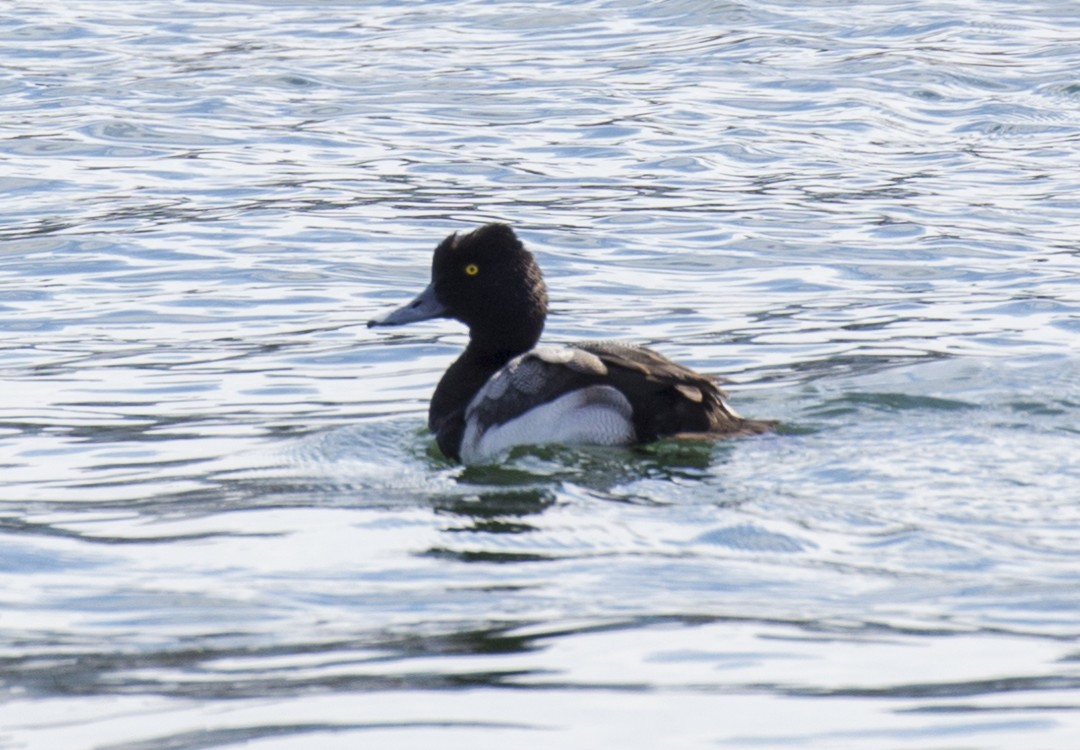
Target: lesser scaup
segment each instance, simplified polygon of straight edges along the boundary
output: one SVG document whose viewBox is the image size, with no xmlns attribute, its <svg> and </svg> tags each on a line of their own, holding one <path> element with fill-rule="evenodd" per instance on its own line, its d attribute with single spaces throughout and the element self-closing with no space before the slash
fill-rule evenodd
<svg viewBox="0 0 1080 750">
<path fill-rule="evenodd" d="M 774 422 L 740 418 L 725 402 L 723 393 L 712 379 L 680 365 L 647 348 L 611 342 L 578 342 L 570 345 L 537 347 L 547 313 L 547 291 L 538 265 L 508 225 L 491 223 L 462 236 L 451 234 L 434 251 L 430 284 L 414 301 L 369 322 L 368 326 L 394 326 L 435 318 L 454 318 L 469 327 L 469 345 L 442 377 L 430 403 L 429 426 L 445 456 L 467 463 L 490 462 L 512 446 L 534 444 L 579 444 L 622 445 L 645 443 L 669 436 L 704 438 L 747 435 L 768 431 Z"/>
</svg>

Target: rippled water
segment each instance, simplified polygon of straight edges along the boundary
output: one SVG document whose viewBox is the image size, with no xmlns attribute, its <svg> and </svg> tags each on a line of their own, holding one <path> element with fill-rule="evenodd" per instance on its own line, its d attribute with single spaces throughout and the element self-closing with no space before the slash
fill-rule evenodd
<svg viewBox="0 0 1080 750">
<path fill-rule="evenodd" d="M 17 2 L 0 17 L 0 185 L 6 197 L 0 236 L 0 748 L 435 747 L 1075 748 L 1080 740 L 1080 253 L 1080 20 L 1072 2 L 840 2 L 308 3 L 267 2 Z M 665 444 L 638 451 L 531 449 L 497 467 L 461 469 L 440 459 L 424 429 L 427 397 L 466 338 L 453 322 L 371 332 L 362 323 L 420 290 L 437 240 L 491 219 L 512 222 L 537 254 L 553 292 L 548 340 L 611 337 L 644 342 L 699 369 L 727 375 L 740 412 L 784 421 L 780 435 L 713 446 Z"/>
</svg>

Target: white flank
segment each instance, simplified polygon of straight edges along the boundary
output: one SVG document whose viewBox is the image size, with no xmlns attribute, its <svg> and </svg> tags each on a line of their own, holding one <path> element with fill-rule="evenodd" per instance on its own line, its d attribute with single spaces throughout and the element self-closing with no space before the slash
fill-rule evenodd
<svg viewBox="0 0 1080 750">
<path fill-rule="evenodd" d="M 466 425 L 461 447 L 462 463 L 471 464 L 491 462 L 512 447 L 521 445 L 556 444 L 622 445 L 634 442 L 635 433 L 631 420 L 632 408 L 625 396 L 615 388 L 608 386 L 593 386 L 568 393 L 553 401 L 534 407 L 520 416 L 503 424 L 494 425 L 482 432 L 473 420 Z"/>
</svg>

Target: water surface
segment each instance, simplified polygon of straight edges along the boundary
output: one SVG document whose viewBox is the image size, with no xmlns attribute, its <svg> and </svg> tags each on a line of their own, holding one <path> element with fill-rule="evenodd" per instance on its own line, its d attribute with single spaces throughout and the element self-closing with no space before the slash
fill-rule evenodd
<svg viewBox="0 0 1080 750">
<path fill-rule="evenodd" d="M 0 19 L 0 186 L 6 197 L 0 242 L 0 748 L 421 747 L 1074 748 L 1080 735 L 1080 355 L 1080 270 L 1075 231 L 1080 210 L 1080 23 L 1070 2 L 729 2 L 421 3 L 19 2 Z M 461 468 L 442 459 L 425 432 L 426 399 L 466 337 L 451 321 L 369 332 L 363 323 L 424 287 L 432 248 L 446 234 L 493 220 L 511 222 L 539 258 L 552 292 L 546 339 L 627 338 L 725 378 L 740 412 L 783 420 L 779 435 L 710 446 L 667 443 L 638 450 L 544 448 L 517 452 L 501 466 Z"/>
</svg>

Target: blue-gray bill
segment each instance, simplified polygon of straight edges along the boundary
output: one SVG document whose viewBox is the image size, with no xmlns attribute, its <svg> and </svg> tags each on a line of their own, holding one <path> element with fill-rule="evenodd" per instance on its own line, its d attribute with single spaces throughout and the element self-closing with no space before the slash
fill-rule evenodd
<svg viewBox="0 0 1080 750">
<path fill-rule="evenodd" d="M 429 284 L 415 299 L 403 306 L 368 321 L 367 327 L 384 326 L 394 326 L 446 316 L 447 308 L 437 300 L 433 284 Z"/>
</svg>

